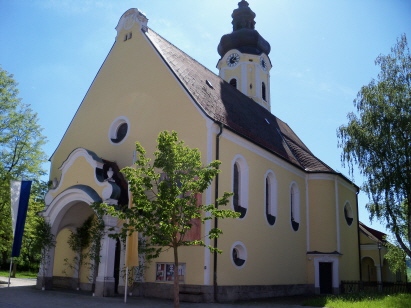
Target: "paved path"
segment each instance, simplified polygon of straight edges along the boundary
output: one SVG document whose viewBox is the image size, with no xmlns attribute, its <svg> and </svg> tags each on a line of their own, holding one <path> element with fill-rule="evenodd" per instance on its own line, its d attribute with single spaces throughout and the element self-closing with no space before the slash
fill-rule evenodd
<svg viewBox="0 0 411 308">
<path fill-rule="evenodd" d="M 173 307 L 173 302 L 170 300 L 166 300 L 149 298 L 129 297 L 126 304 L 123 297 L 92 297 L 89 292 L 85 292 L 68 290 L 52 290 L 42 291 L 35 288 L 35 279 L 29 279 L 11 278 L 11 286 L 7 287 L 8 277 L 0 277 L 0 308 L 24 308 L 73 307 L 80 308 L 84 307 L 91 308 L 115 308 L 119 307 L 124 308 L 128 306 L 135 307 Z M 208 308 L 259 307 L 288 308 L 301 308 L 302 306 L 295 304 L 298 300 L 291 298 L 276 298 L 278 299 L 251 301 L 227 304 L 207 303 L 180 303 L 181 308 Z"/>
</svg>

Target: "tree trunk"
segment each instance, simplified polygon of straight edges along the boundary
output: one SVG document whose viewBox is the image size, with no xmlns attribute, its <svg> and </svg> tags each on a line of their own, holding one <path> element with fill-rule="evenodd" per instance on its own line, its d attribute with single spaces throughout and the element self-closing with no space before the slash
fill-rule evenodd
<svg viewBox="0 0 411 308">
<path fill-rule="evenodd" d="M 178 255 L 177 246 L 175 246 L 173 247 L 174 253 L 174 308 L 179 308 L 179 283 L 178 264 Z"/>
</svg>

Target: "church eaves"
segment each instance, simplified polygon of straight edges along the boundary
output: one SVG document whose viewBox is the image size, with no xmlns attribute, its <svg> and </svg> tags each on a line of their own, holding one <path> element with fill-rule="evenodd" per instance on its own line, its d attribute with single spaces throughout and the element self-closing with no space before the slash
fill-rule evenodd
<svg viewBox="0 0 411 308">
<path fill-rule="evenodd" d="M 257 145 L 280 157 L 307 172 L 314 172 L 337 173 L 316 157 L 312 153 L 288 125 L 272 114 L 266 109 L 259 105 L 225 81 L 149 28 L 146 35 L 154 47 L 187 92 L 209 118 L 218 123 L 222 123 L 227 128 Z M 207 86 L 207 82 L 213 85 L 213 87 Z"/>
</svg>

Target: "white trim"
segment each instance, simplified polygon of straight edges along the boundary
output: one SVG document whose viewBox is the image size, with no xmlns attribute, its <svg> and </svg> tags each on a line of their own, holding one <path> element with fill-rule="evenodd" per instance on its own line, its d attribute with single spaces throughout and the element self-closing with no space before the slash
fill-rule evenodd
<svg viewBox="0 0 411 308">
<path fill-rule="evenodd" d="M 249 63 L 242 62 L 241 64 L 240 62 L 241 72 L 241 84 L 239 88 L 238 88 L 244 95 L 248 96 L 248 86 L 247 69 L 247 64 Z"/>
<path fill-rule="evenodd" d="M 270 203 L 269 214 L 276 217 L 276 221 L 278 218 L 278 182 L 274 172 L 270 169 L 264 174 L 264 180 L 263 184 L 264 190 L 264 200 L 263 209 L 264 219 L 269 227 L 274 227 L 275 223 L 272 225 L 269 224 L 267 220 L 266 211 L 266 195 L 267 197 L 266 188 L 266 182 L 267 178 L 269 179 L 270 183 L 269 187 L 270 191 L 269 198 L 270 196 Z"/>
<path fill-rule="evenodd" d="M 248 210 L 248 204 L 249 184 L 248 186 L 249 180 L 249 170 L 247 162 L 245 158 L 241 154 L 237 154 L 233 159 L 231 163 L 231 182 L 233 187 L 234 181 L 234 165 L 238 162 L 239 172 L 239 205 L 244 208 Z M 238 218 L 242 220 L 246 219 L 247 214 L 242 218 Z M 235 209 L 232 201 L 231 206 L 233 210 Z"/>
<path fill-rule="evenodd" d="M 370 258 L 373 262 L 375 267 L 377 263 L 376 262 L 372 256 L 366 255 L 367 256 L 363 256 L 361 257 L 361 261 L 362 263 L 365 258 Z"/>
<path fill-rule="evenodd" d="M 130 123 L 130 122 L 127 117 L 123 116 L 119 116 L 112 122 L 108 131 L 108 136 L 109 142 L 113 145 L 119 145 L 123 143 L 127 138 L 131 130 Z M 116 139 L 117 135 L 118 129 L 123 123 L 127 123 L 127 132 L 123 139 L 121 141 L 117 142 L 113 142 L 112 139 Z"/>
<path fill-rule="evenodd" d="M 63 192 L 53 199 L 52 203 L 47 207 L 45 211 L 40 214 L 44 217 L 48 217 L 50 223 L 52 227 L 52 233 L 57 235 L 60 230 L 58 228 L 62 219 L 70 208 L 74 205 L 80 202 L 83 202 L 89 205 L 95 201 L 84 191 L 80 189 L 76 188 L 72 188 Z"/>
<path fill-rule="evenodd" d="M 231 86 L 231 80 L 234 79 L 236 80 L 236 88 L 238 91 L 239 82 L 239 78 L 236 76 L 234 76 L 230 78 L 231 79 L 227 81 Z"/>
<path fill-rule="evenodd" d="M 309 192 L 308 181 L 308 177 L 306 177 L 305 181 L 306 199 L 306 205 L 305 203 L 306 209 L 306 247 L 307 251 L 310 251 L 310 225 L 309 206 Z"/>
<path fill-rule="evenodd" d="M 322 256 L 314 256 L 315 278 L 315 288 L 320 288 L 319 273 L 319 263 L 325 262 L 332 263 L 332 285 L 333 289 L 335 289 L 339 288 L 339 257 L 337 256 L 329 255 L 326 255 Z"/>
<path fill-rule="evenodd" d="M 267 79 L 267 85 L 266 89 L 267 101 L 266 101 L 268 105 L 268 110 L 271 111 L 271 98 L 270 94 L 271 96 L 270 87 L 270 74 L 268 74 Z"/>
<path fill-rule="evenodd" d="M 360 250 L 377 250 L 378 252 L 378 244 L 361 244 L 360 246 Z M 380 252 L 385 254 L 387 251 L 387 250 L 383 245 Z"/>
<path fill-rule="evenodd" d="M 226 129 L 223 132 L 222 137 L 244 148 L 245 149 L 250 151 L 269 161 L 302 178 L 306 178 L 306 173 L 298 168 L 293 166 L 289 163 L 264 149 L 260 147 L 240 136 Z"/>
<path fill-rule="evenodd" d="M 257 63 L 254 63 L 254 67 L 255 73 L 254 72 L 255 80 L 255 85 L 254 85 L 256 88 L 255 92 L 255 96 L 256 98 L 261 100 L 261 104 L 259 105 L 263 105 L 264 101 L 262 97 L 262 88 L 261 83 L 263 82 L 260 77 L 260 73 L 262 70 L 261 65 L 260 67 L 259 58 Z"/>
<path fill-rule="evenodd" d="M 50 189 L 47 193 L 45 197 L 45 203 L 47 207 L 52 204 L 54 198 L 53 194 L 60 190 L 64 182 L 65 175 L 67 172 L 73 165 L 78 158 L 84 157 L 86 160 L 94 170 L 93 175 L 94 181 L 98 186 L 103 187 L 102 196 L 104 202 L 108 202 L 111 204 L 117 200 L 108 199 L 112 194 L 113 189 L 112 184 L 107 181 L 101 183 L 97 178 L 95 169 L 103 169 L 103 163 L 94 159 L 94 158 L 86 149 L 82 148 L 78 148 L 71 152 L 70 154 L 59 169 L 62 172 L 60 181 L 58 183 L 57 187 Z"/>
<path fill-rule="evenodd" d="M 336 231 L 337 251 L 340 252 L 341 250 L 341 240 L 340 227 L 339 210 L 340 206 L 339 205 L 339 195 L 338 178 L 339 177 L 335 176 L 335 198 L 336 216 Z"/>
<path fill-rule="evenodd" d="M 349 182 L 343 178 L 342 179 L 342 174 L 338 173 L 337 174 L 333 173 L 332 174 L 328 173 L 309 173 L 308 175 L 308 179 L 311 180 L 326 180 L 335 181 L 335 177 L 337 176 L 338 183 L 342 185 L 346 188 L 355 193 L 357 192 L 357 190 L 354 185 Z"/>
<path fill-rule="evenodd" d="M 215 127 L 214 122 L 209 119 L 206 121 L 207 125 L 207 165 L 213 160 L 213 139 Z M 204 285 L 211 285 L 211 274 L 212 270 L 211 265 L 211 254 L 210 250 L 206 247 L 204 247 Z M 212 184 L 207 189 L 205 195 L 207 205 L 212 203 Z M 209 234 L 211 227 L 212 220 L 207 220 L 204 225 L 205 227 L 205 235 Z M 204 239 L 205 245 L 211 245 L 211 239 L 207 235 Z M 208 211 L 204 214 L 208 217 L 211 215 Z"/>
<path fill-rule="evenodd" d="M 347 224 L 348 227 L 352 227 L 354 225 L 353 221 L 354 223 L 354 212 L 352 208 L 351 204 L 349 200 L 346 200 L 344 204 L 343 211 L 344 219 Z M 348 224 L 348 223 L 345 216 L 345 208 L 348 204 L 349 208 L 349 214 L 351 214 L 351 218 L 349 215 L 348 217 L 353 219 L 351 223 L 352 224 Z"/>
<path fill-rule="evenodd" d="M 293 181 L 290 184 L 289 189 L 289 193 L 288 194 L 290 199 L 289 200 L 289 208 L 288 206 L 289 212 L 289 221 L 291 228 L 294 232 L 298 232 L 300 230 L 301 226 L 301 212 L 300 214 L 301 209 L 300 190 L 297 182 Z M 291 216 L 291 208 L 292 206 L 294 219 L 299 225 L 298 229 L 296 230 L 292 227 Z M 291 202 L 291 194 L 294 196 L 293 201 L 296 201 L 292 203 Z"/>
<path fill-rule="evenodd" d="M 77 148 L 71 152 L 68 158 L 64 161 L 62 165 L 59 169 L 62 173 L 64 175 L 67 171 L 74 163 L 76 159 L 80 157 L 84 157 L 91 166 L 91 167 L 96 168 L 102 169 L 103 167 L 103 163 L 95 160 L 89 153 L 86 149 L 82 148 Z M 63 182 L 61 179 L 60 183 Z"/>
</svg>

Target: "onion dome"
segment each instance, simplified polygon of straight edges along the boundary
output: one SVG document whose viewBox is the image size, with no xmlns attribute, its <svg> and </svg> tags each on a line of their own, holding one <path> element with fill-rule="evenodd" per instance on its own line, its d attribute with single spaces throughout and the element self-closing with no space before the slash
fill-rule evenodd
<svg viewBox="0 0 411 308">
<path fill-rule="evenodd" d="M 222 37 L 218 46 L 218 53 L 222 58 L 228 50 L 236 49 L 243 53 L 258 55 L 262 53 L 269 54 L 271 48 L 269 43 L 255 30 L 255 23 L 254 19 L 256 15 L 249 7 L 248 1 L 243 0 L 238 3 L 238 8 L 233 11 L 232 15 L 233 21 L 232 20 L 233 32 Z"/>
</svg>

